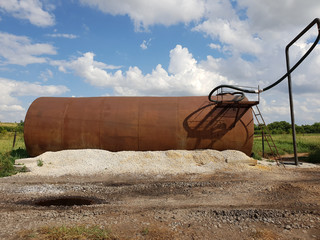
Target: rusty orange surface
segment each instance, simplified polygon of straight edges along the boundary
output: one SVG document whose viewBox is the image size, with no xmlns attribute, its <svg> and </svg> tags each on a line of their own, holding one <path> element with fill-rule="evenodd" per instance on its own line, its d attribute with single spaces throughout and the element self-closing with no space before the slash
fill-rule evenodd
<svg viewBox="0 0 320 240">
<path fill-rule="evenodd" d="M 56 151 L 68 149 L 102 149 L 113 151 L 133 150 L 137 151 L 183 149 L 189 150 L 198 149 L 210 149 L 223 150 L 230 149 L 239 150 L 250 156 L 252 149 L 254 128 L 252 111 L 249 104 L 225 105 L 217 105 L 208 101 L 206 96 L 200 97 L 101 97 L 79 98 L 62 98 L 44 97 L 36 99 L 30 106 L 25 119 L 24 133 L 26 148 L 30 156 L 36 156 L 47 151 Z M 245 103 L 248 99 L 244 99 L 241 103 Z"/>
</svg>

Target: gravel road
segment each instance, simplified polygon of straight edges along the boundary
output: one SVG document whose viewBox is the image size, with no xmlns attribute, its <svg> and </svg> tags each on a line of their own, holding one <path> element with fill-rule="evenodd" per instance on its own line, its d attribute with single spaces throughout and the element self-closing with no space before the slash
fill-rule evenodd
<svg viewBox="0 0 320 240">
<path fill-rule="evenodd" d="M 254 166 L 249 166 L 247 159 L 237 163 L 226 163 L 227 156 L 213 157 L 213 152 L 162 152 L 161 154 L 176 160 L 189 159 L 189 166 L 178 167 L 174 163 L 170 172 L 151 169 L 162 161 L 150 152 L 137 158 L 146 162 L 143 167 L 133 164 L 132 171 L 125 170 L 119 171 L 121 167 L 114 163 L 114 169 L 118 169 L 118 173 L 108 171 L 102 162 L 93 164 L 104 171 L 93 171 L 88 174 L 78 174 L 71 170 L 62 174 L 52 174 L 53 170 L 44 175 L 47 165 L 58 169 L 57 165 L 43 156 L 42 175 L 39 166 L 35 166 L 34 160 L 28 160 L 31 172 L 0 179 L 0 239 L 18 239 L 25 231 L 53 225 L 60 225 L 93 224 L 109 228 L 117 239 L 320 239 L 320 166 L 304 164 L 300 167 L 278 166 L 267 161 L 260 161 Z M 89 167 L 81 157 L 85 154 L 78 151 L 79 161 L 84 169 Z M 70 167 L 68 161 L 60 168 Z M 158 162 L 152 163 L 151 158 Z M 73 164 L 75 168 L 80 167 Z"/>
</svg>

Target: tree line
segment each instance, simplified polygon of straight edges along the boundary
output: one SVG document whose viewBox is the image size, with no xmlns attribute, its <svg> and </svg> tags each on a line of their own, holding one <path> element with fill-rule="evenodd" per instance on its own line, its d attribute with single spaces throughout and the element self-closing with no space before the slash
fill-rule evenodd
<svg viewBox="0 0 320 240">
<path fill-rule="evenodd" d="M 285 121 L 277 121 L 266 125 L 268 129 L 270 134 L 287 134 L 292 133 L 292 131 L 291 124 Z M 320 133 L 320 122 L 317 122 L 311 125 L 304 125 L 298 126 L 300 125 L 295 125 L 296 133 L 302 134 L 313 133 Z M 261 129 L 256 125 L 255 124 L 254 129 L 255 134 L 261 134 Z"/>
<path fill-rule="evenodd" d="M 0 125 L 0 134 L 4 134 L 8 132 L 16 132 L 23 133 L 24 129 L 24 123 L 21 119 L 21 122 L 14 126 L 8 125 L 10 126 L 4 125 Z"/>
</svg>

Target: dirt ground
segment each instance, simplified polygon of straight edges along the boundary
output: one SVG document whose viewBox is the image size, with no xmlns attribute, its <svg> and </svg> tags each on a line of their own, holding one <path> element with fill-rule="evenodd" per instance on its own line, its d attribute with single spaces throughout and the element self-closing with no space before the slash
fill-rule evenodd
<svg viewBox="0 0 320 240">
<path fill-rule="evenodd" d="M 320 239 L 320 168 L 285 167 L 256 165 L 239 171 L 233 169 L 220 171 L 204 175 L 194 174 L 174 176 L 136 176 L 132 175 L 112 176 L 66 176 L 55 178 L 27 176 L 21 175 L 0 179 L 0 239 L 19 239 L 19 235 L 25 230 L 57 225 L 93 224 L 109 228 L 118 239 Z"/>
</svg>

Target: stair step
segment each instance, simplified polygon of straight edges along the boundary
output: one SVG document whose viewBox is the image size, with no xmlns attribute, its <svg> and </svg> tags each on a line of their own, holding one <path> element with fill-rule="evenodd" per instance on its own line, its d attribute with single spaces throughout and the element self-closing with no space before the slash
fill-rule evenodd
<svg viewBox="0 0 320 240">
<path fill-rule="evenodd" d="M 273 157 L 277 162 L 278 164 L 278 159 L 282 160 L 278 152 L 276 145 L 275 145 L 273 140 L 271 134 L 268 133 L 268 129 L 263 118 L 261 113 L 257 105 L 256 106 L 256 111 L 257 109 L 258 113 L 255 112 L 253 108 L 252 109 L 255 115 L 256 119 L 258 123 L 258 127 L 262 130 L 264 134 L 262 135 L 263 139 L 267 142 L 268 145 L 270 150 L 271 150 L 271 154 Z M 257 117 L 260 116 L 260 119 Z"/>
</svg>

